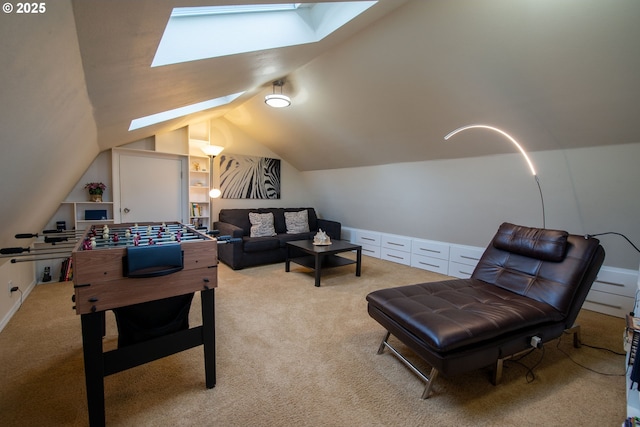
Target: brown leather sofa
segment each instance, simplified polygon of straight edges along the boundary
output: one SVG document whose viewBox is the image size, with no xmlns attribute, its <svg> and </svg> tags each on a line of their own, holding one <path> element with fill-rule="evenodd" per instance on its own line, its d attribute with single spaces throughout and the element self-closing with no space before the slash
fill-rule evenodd
<svg viewBox="0 0 640 427">
<path fill-rule="evenodd" d="M 604 259 L 604 250 L 597 239 L 568 234 L 564 231 L 533 228 L 504 223 L 500 227 L 469 279 L 457 279 L 378 290 L 367 295 L 369 315 L 388 331 L 380 346 L 378 354 L 387 348 L 426 383 L 422 398 L 428 399 L 433 382 L 439 373 L 450 376 L 494 365 L 493 384 L 500 382 L 503 361 L 534 346 L 541 347 L 544 343 L 557 338 L 567 329 L 574 333 L 574 345 L 579 346 L 579 328 L 574 322 Z M 422 372 L 387 341 L 391 333 L 432 367 L 428 375 Z"/>
</svg>

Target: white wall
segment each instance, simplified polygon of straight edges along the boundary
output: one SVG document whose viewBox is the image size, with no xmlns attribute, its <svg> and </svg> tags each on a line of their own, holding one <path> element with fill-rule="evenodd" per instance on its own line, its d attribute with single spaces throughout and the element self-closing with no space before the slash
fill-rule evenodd
<svg viewBox="0 0 640 427">
<path fill-rule="evenodd" d="M 379 166 L 306 172 L 302 174 L 314 199 L 313 205 L 326 212 L 326 216 L 340 221 L 346 226 L 484 247 L 503 221 L 530 226 L 542 226 L 542 210 L 538 189 L 520 154 L 474 158 L 394 164 Z M 530 153 L 541 182 L 546 211 L 546 227 L 561 229 L 580 235 L 612 231 L 624 234 L 638 246 L 640 242 L 640 200 L 638 192 L 640 181 L 640 144 L 623 145 Z M 634 269 L 638 268 L 640 256 L 621 236 L 602 236 L 601 241 L 607 253 L 606 265 Z"/>
<path fill-rule="evenodd" d="M 92 107 L 89 101 L 80 55 L 71 0 L 58 0 L 47 4 L 46 13 L 37 15 L 0 13 L 0 55 L 2 62 L 0 93 L 0 136 L 1 151 L 0 160 L 0 217 L 2 224 L 0 235 L 0 247 L 28 247 L 31 241 L 14 239 L 15 233 L 31 233 L 40 231 L 98 153 L 97 134 Z M 0 258 L 0 319 L 4 319 L 16 306 L 20 294 L 8 297 L 7 284 L 10 279 L 25 291 L 34 280 L 32 263 L 10 264 L 7 258 Z"/>
<path fill-rule="evenodd" d="M 35 285 L 34 274 L 34 263 L 29 262 L 13 263 L 7 262 L 0 265 L 0 300 L 0 332 L 6 326 L 15 312 L 19 309 L 21 304 Z M 9 297 L 8 286 L 9 280 L 15 286 L 19 288 L 21 292 L 13 292 Z M 72 305 L 70 299 L 69 309 Z"/>
</svg>

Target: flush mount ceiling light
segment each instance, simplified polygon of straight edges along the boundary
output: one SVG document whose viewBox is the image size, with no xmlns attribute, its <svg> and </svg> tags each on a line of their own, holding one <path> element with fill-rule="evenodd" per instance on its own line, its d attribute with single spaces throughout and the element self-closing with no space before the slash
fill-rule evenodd
<svg viewBox="0 0 640 427">
<path fill-rule="evenodd" d="M 273 93 L 265 96 L 265 103 L 270 106 L 276 108 L 281 108 L 290 106 L 291 102 L 290 98 L 282 93 L 282 88 L 284 84 L 284 80 L 281 79 L 273 82 Z M 280 87 L 280 93 L 276 93 L 276 87 Z"/>
</svg>

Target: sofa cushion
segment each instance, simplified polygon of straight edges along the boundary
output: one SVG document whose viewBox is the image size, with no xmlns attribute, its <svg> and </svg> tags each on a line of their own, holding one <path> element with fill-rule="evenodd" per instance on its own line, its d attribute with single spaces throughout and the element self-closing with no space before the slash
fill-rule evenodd
<svg viewBox="0 0 640 427">
<path fill-rule="evenodd" d="M 440 352 L 444 352 L 481 342 L 521 329 L 538 325 L 563 320 L 563 315 L 551 306 L 508 291 L 496 286 L 474 279 L 457 279 L 445 281 L 405 286 L 374 291 L 367 296 L 369 303 L 373 305 L 432 348 Z"/>
<path fill-rule="evenodd" d="M 264 237 L 275 236 L 276 234 L 274 226 L 274 217 L 272 212 L 265 213 L 249 212 L 249 218 L 251 225 L 250 233 L 250 237 Z"/>
<path fill-rule="evenodd" d="M 249 212 L 255 210 L 241 209 L 221 209 L 219 215 L 219 222 L 231 224 L 236 226 L 242 228 L 244 236 L 249 236 L 250 234 L 251 224 L 249 220 Z"/>
<path fill-rule="evenodd" d="M 493 241 L 493 246 L 498 249 L 541 260 L 558 262 L 563 260 L 566 254 L 568 233 L 565 231 L 533 228 L 525 227 L 507 223 L 503 223 L 500 227 Z"/>
<path fill-rule="evenodd" d="M 278 234 L 277 237 L 280 242 L 280 247 L 285 248 L 287 242 L 291 241 L 302 240 L 311 240 L 315 234 L 315 232 L 306 232 L 308 233 L 289 234 L 283 233 L 285 234 Z"/>
<path fill-rule="evenodd" d="M 309 227 L 308 216 L 308 210 L 302 210 L 295 212 L 284 212 L 285 221 L 286 227 L 286 233 L 291 234 L 306 233 L 310 231 Z"/>
<path fill-rule="evenodd" d="M 243 237 L 243 246 L 244 252 L 262 252 L 280 248 L 280 243 L 277 237 Z"/>
<path fill-rule="evenodd" d="M 219 213 L 219 222 L 228 223 L 236 226 L 242 228 L 245 236 L 250 236 L 251 224 L 248 214 L 251 212 L 262 213 L 273 213 L 274 217 L 274 227 L 277 234 L 286 233 L 286 226 L 284 212 L 295 212 L 303 210 L 307 210 L 308 214 L 309 231 L 317 231 L 318 227 L 318 219 L 314 208 L 299 208 L 257 208 L 247 209 L 243 208 L 231 209 L 221 209 Z"/>
</svg>

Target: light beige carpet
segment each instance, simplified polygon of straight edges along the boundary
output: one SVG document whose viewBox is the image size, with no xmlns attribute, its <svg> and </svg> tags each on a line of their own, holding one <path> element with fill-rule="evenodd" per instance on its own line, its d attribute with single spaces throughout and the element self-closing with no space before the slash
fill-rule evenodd
<svg viewBox="0 0 640 427">
<path fill-rule="evenodd" d="M 314 287 L 311 271 L 293 264 L 291 273 L 284 273 L 284 263 L 235 271 L 219 266 L 219 286 L 216 291 L 217 385 L 212 389 L 205 389 L 202 347 L 196 348 L 105 378 L 107 425 L 114 426 L 488 426 L 546 425 L 620 426 L 625 417 L 624 357 L 588 347 L 573 349 L 570 335 L 545 345 L 545 351 L 535 351 L 519 363 L 506 363 L 502 385 L 492 386 L 487 369 L 451 378 L 439 377 L 429 400 L 420 400 L 424 384 L 388 353 L 375 354 L 385 331 L 367 315 L 365 295 L 375 289 L 442 279 L 439 275 L 364 256 L 362 277 L 354 277 L 354 266 L 329 270 L 323 275 L 321 288 Z M 38 285 L 0 335 L 0 426 L 83 426 L 88 424 L 83 368 L 80 319 L 72 310 L 71 283 Z M 624 320 L 584 310 L 579 318 L 585 343 L 621 352 Z M 109 312 L 106 347 L 114 347 L 116 339 L 115 320 Z M 191 312 L 192 324 L 200 324 L 199 297 L 195 297 Z M 535 366 L 535 381 L 528 381 L 527 368 Z"/>
</svg>

